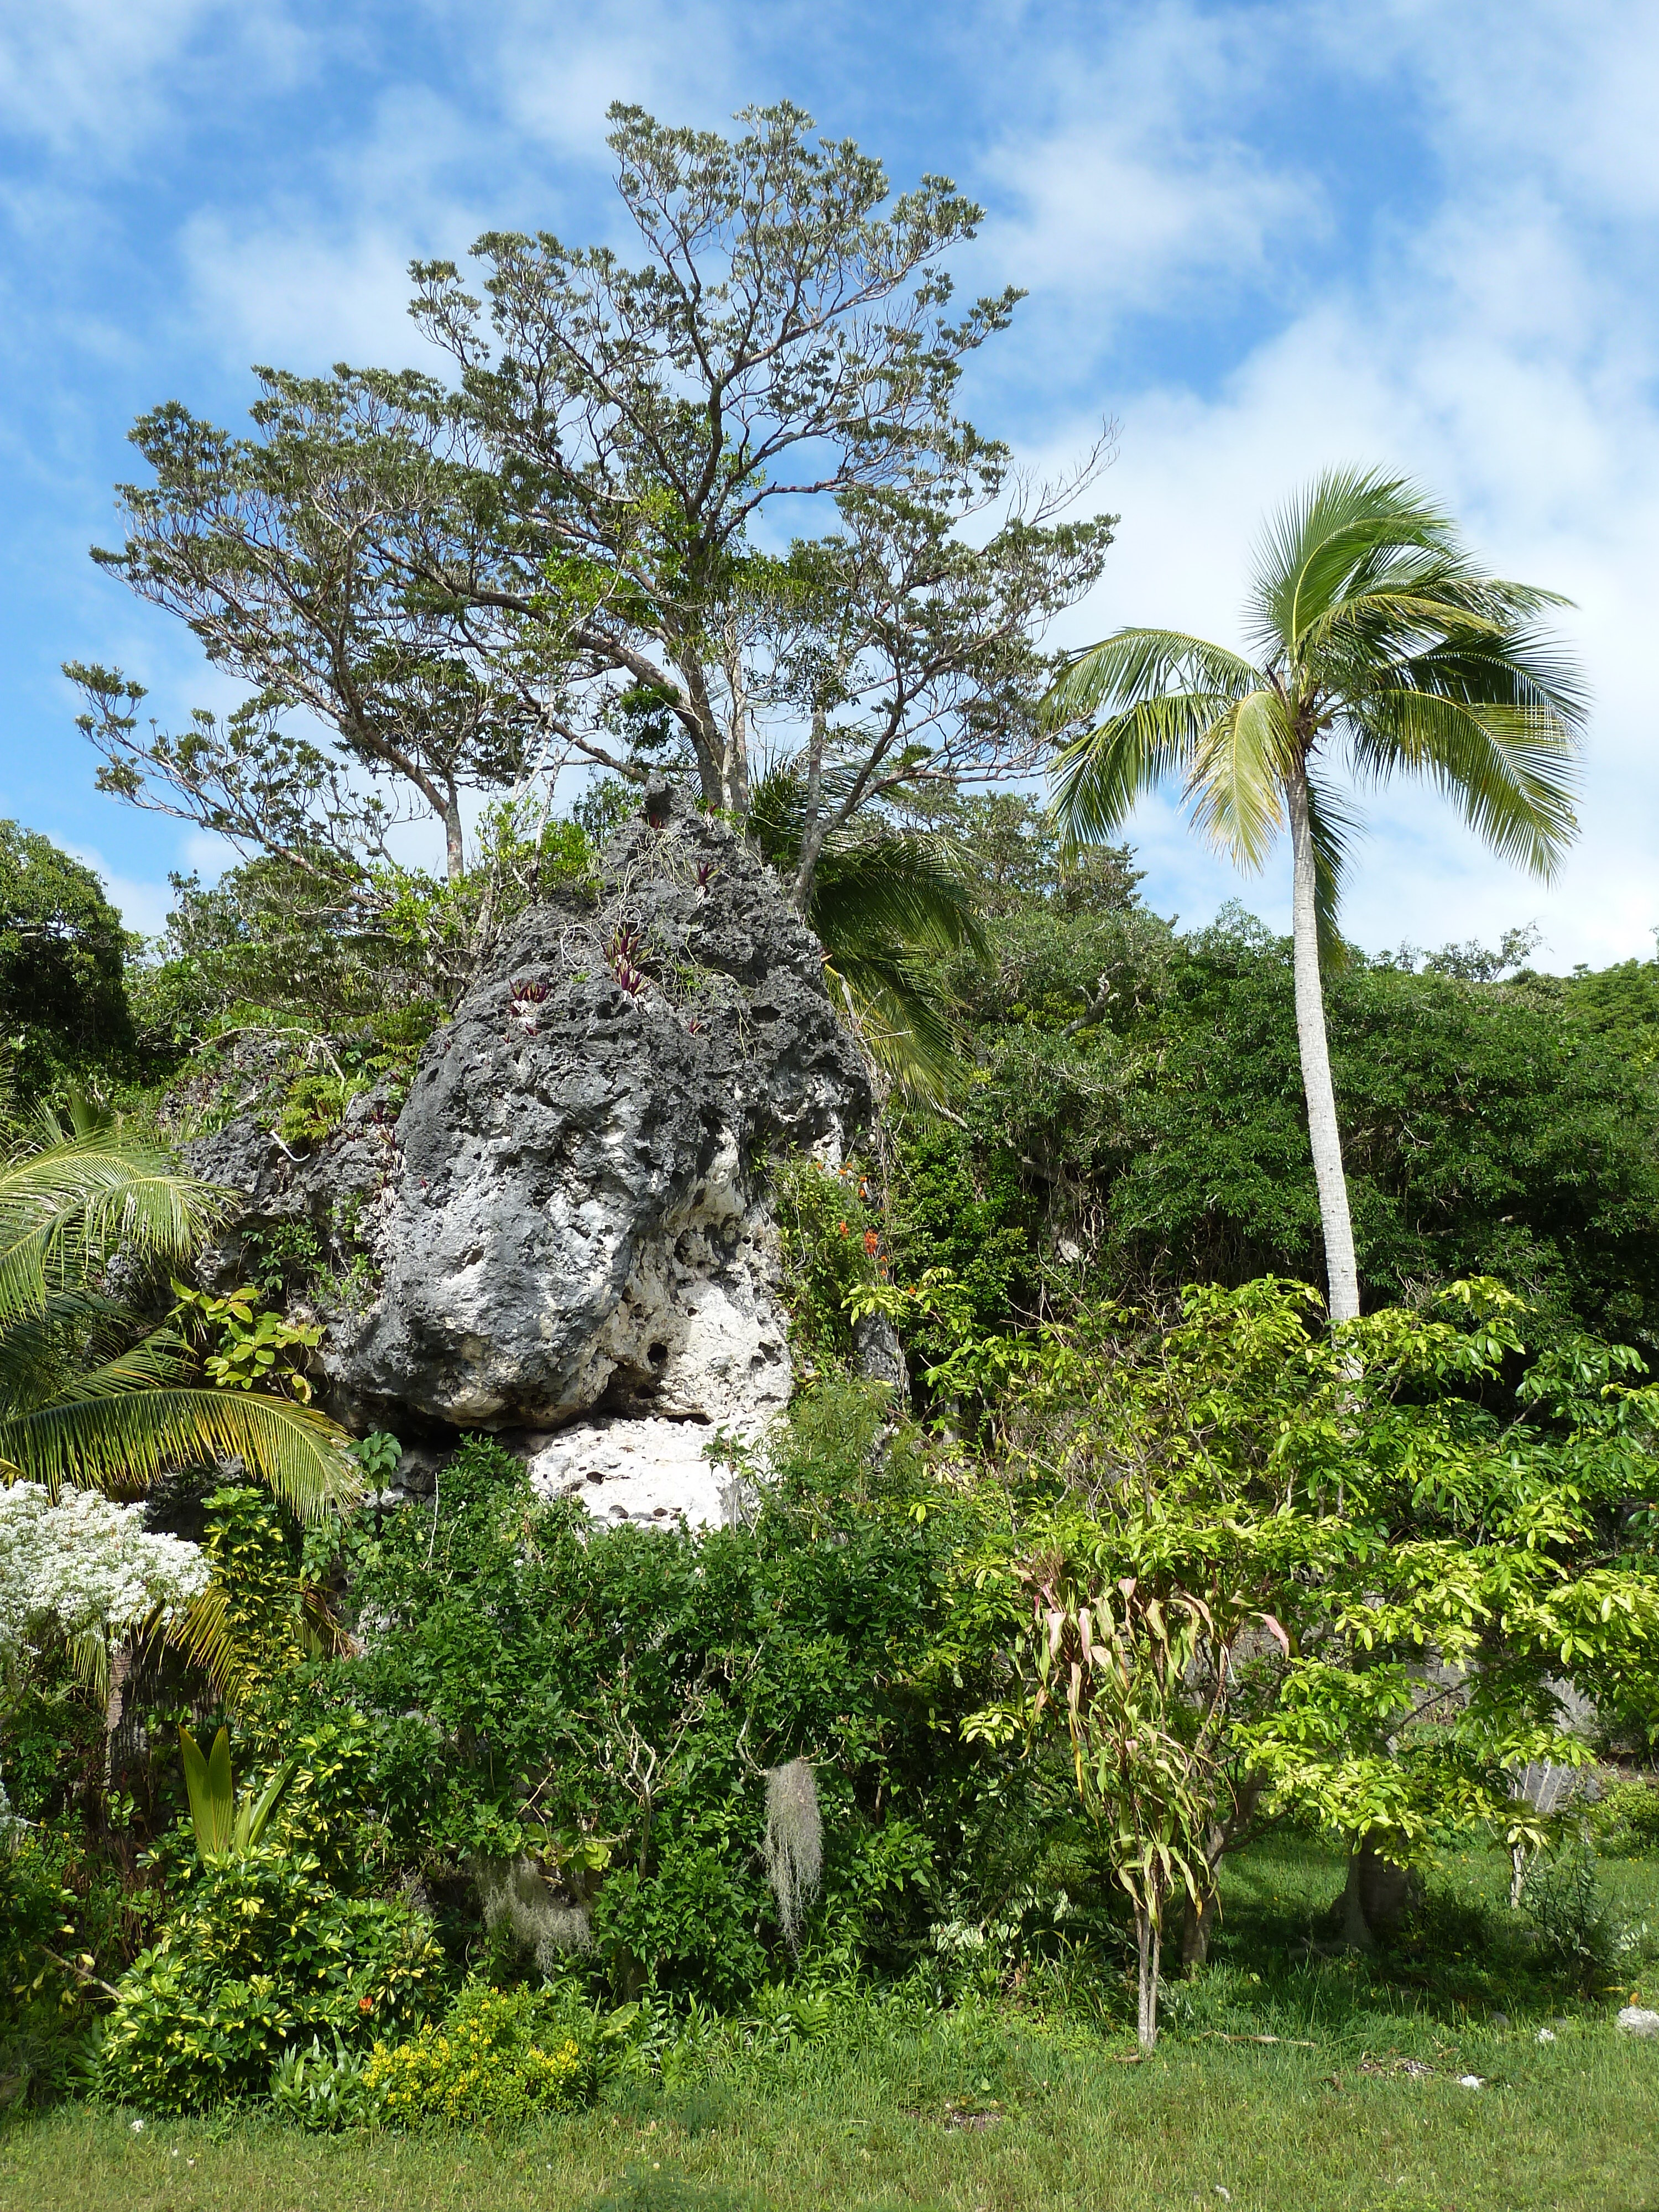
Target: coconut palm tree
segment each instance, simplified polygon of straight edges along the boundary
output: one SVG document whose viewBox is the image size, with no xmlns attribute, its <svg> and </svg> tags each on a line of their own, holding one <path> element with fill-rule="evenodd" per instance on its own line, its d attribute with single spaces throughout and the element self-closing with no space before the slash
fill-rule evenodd
<svg viewBox="0 0 1659 2212">
<path fill-rule="evenodd" d="M 110 1117 L 76 1103 L 67 1124 L 43 1109 L 33 1133 L 0 1162 L 0 1482 L 29 1480 L 55 1493 L 64 1486 L 135 1498 L 165 1471 L 235 1458 L 296 1513 L 307 1517 L 349 1498 L 359 1484 L 344 1433 L 314 1409 L 268 1395 L 198 1387 L 190 1348 L 171 1327 L 145 1328 L 110 1286 L 114 1276 L 139 1279 L 190 1263 L 226 1205 L 226 1194 L 172 1170 L 161 1157 L 125 1135 Z"/>
<path fill-rule="evenodd" d="M 1287 823 L 1292 854 L 1292 945 L 1297 1033 L 1334 1321 L 1358 1316 L 1358 1275 L 1324 1019 L 1320 955 L 1336 953 L 1335 908 L 1357 817 L 1332 780 L 1342 762 L 1362 785 L 1413 772 L 1433 780 L 1494 851 L 1547 878 L 1577 828 L 1571 805 L 1586 701 L 1577 667 L 1539 624 L 1544 610 L 1569 604 L 1555 594 L 1487 576 L 1465 551 L 1450 521 L 1416 485 L 1372 471 L 1326 472 L 1273 520 L 1261 543 L 1247 611 L 1250 659 L 1179 631 L 1125 628 L 1070 659 L 1046 702 L 1051 727 L 1091 722 L 1060 748 L 1054 805 L 1062 828 L 1081 843 L 1109 839 L 1144 791 L 1177 777 L 1194 824 L 1243 868 L 1258 868 Z"/>
</svg>

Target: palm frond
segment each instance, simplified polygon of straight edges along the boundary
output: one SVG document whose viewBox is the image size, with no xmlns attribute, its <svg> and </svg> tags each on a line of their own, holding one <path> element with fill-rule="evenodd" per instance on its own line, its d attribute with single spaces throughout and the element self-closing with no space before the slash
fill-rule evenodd
<svg viewBox="0 0 1659 2212">
<path fill-rule="evenodd" d="M 315 1409 L 254 1394 L 146 1384 L 136 1376 L 104 1393 L 85 1395 L 0 1420 L 0 1462 L 11 1480 L 19 1477 L 44 1485 L 54 1496 L 66 1484 L 131 1497 L 143 1494 L 163 1472 L 236 1460 L 302 1519 L 355 1501 L 361 1493 L 361 1475 L 344 1431 Z"/>
<path fill-rule="evenodd" d="M 78 1367 L 62 1384 L 57 1395 L 60 1402 L 110 1399 L 132 1391 L 147 1391 L 185 1382 L 193 1364 L 188 1346 L 174 1330 L 164 1327 L 127 1343 L 93 1367 Z"/>
<path fill-rule="evenodd" d="M 1055 757 L 1053 810 L 1063 834 L 1075 844 L 1106 843 L 1118 832 L 1139 799 L 1177 778 L 1184 787 L 1200 744 L 1235 703 L 1231 695 L 1189 693 L 1163 695 L 1130 708 L 1064 745 Z"/>
<path fill-rule="evenodd" d="M 1310 775 L 1308 781 L 1310 822 L 1315 862 L 1315 906 L 1318 953 L 1322 973 L 1332 974 L 1348 965 L 1349 950 L 1337 926 L 1343 878 L 1350 854 L 1362 827 L 1356 810 L 1331 789 L 1326 780 Z"/>
<path fill-rule="evenodd" d="M 1380 781 L 1405 768 L 1429 775 L 1459 808 L 1471 828 L 1498 854 L 1546 878 L 1554 874 L 1576 830 L 1577 748 L 1571 731 L 1548 708 L 1450 697 L 1411 686 L 1385 690 L 1368 702 L 1364 722 L 1352 740 L 1356 763 Z"/>
<path fill-rule="evenodd" d="M 0 1166 L 0 1329 L 40 1311 L 52 1290 L 82 1279 L 118 1249 L 125 1248 L 142 1259 L 179 1263 L 194 1255 L 227 1202 L 223 1194 L 170 1169 L 160 1156 L 125 1140 L 104 1125 L 85 1135 L 23 1151 Z"/>
<path fill-rule="evenodd" d="M 1107 712 L 1114 720 L 1129 708 L 1172 692 L 1187 692 L 1226 699 L 1259 684 L 1259 672 L 1240 656 L 1189 633 L 1129 626 L 1069 658 L 1043 701 L 1042 720 L 1054 732 Z"/>
<path fill-rule="evenodd" d="M 1258 547 L 1251 596 L 1252 641 L 1265 658 L 1297 657 L 1304 635 L 1343 597 L 1377 579 L 1390 560 L 1406 548 L 1455 559 L 1457 549 L 1450 520 L 1410 480 L 1376 470 L 1328 470 L 1293 496 L 1268 522 Z"/>
<path fill-rule="evenodd" d="M 930 831 L 886 830 L 830 844 L 821 859 L 809 905 L 808 920 L 831 957 L 854 942 L 889 938 L 915 951 L 950 953 L 967 946 L 982 957 L 987 948 L 983 930 L 973 907 L 971 890 L 949 840 Z"/>
<path fill-rule="evenodd" d="M 888 1082 L 911 1097 L 938 1103 L 960 1085 L 962 1044 L 943 977 L 941 957 L 965 950 L 983 959 L 987 947 L 971 886 L 951 838 L 885 822 L 831 836 L 819 856 L 806 917 L 825 949 L 827 976 L 870 1063 Z M 749 829 L 773 864 L 793 869 L 799 854 L 805 823 L 805 790 L 793 763 L 771 769 L 755 790 Z M 823 787 L 826 804 L 837 803 L 838 771 L 830 770 Z"/>
<path fill-rule="evenodd" d="M 114 1357 L 137 1336 L 140 1325 L 125 1306 L 93 1290 L 72 1286 L 49 1293 L 41 1311 L 0 1332 L 0 1413 L 46 1402 L 72 1388 L 88 1358 L 98 1361 Z"/>
<path fill-rule="evenodd" d="M 1243 868 L 1259 867 L 1284 822 L 1284 785 L 1294 762 L 1296 740 L 1287 717 L 1284 696 L 1276 690 L 1257 688 L 1234 702 L 1205 733 L 1194 755 L 1187 779 L 1187 796 L 1197 826 Z"/>
<path fill-rule="evenodd" d="M 963 1075 L 963 1038 L 939 991 L 936 974 L 890 947 L 860 951 L 850 946 L 826 963 L 826 976 L 866 1058 L 894 1089 L 915 1103 L 942 1104 L 960 1090 Z"/>
</svg>

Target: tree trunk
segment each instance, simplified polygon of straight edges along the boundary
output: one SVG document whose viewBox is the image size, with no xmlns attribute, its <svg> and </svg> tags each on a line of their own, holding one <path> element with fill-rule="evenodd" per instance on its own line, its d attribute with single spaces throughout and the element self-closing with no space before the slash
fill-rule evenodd
<svg viewBox="0 0 1659 2212">
<path fill-rule="evenodd" d="M 1161 1931 L 1146 1909 L 1136 1907 L 1135 1922 L 1138 1959 L 1138 2041 L 1142 2052 L 1149 2053 L 1155 2049 L 1158 2037 L 1158 2002 L 1161 1948 Z"/>
<path fill-rule="evenodd" d="M 792 893 L 793 903 L 804 918 L 808 911 L 817 861 L 823 843 L 824 826 L 821 818 L 823 763 L 825 747 L 827 719 L 823 707 L 813 707 L 807 750 L 807 766 L 801 846 Z"/>
<path fill-rule="evenodd" d="M 747 741 L 749 726 L 748 699 L 740 641 L 733 638 L 727 655 L 727 679 L 730 696 L 730 717 L 721 763 L 722 804 L 725 809 L 740 820 L 748 818 L 751 807 Z"/>
<path fill-rule="evenodd" d="M 1288 793 L 1293 854 L 1292 939 L 1296 1015 L 1300 1057 L 1328 1272 L 1328 1310 L 1333 1322 L 1356 1319 L 1359 1312 L 1357 1266 L 1329 1059 L 1317 945 L 1315 861 L 1305 766 L 1299 763 L 1288 781 Z"/>
<path fill-rule="evenodd" d="M 1192 1971 L 1206 1964 L 1211 1940 L 1218 1917 L 1218 1898 L 1214 1887 L 1205 1887 L 1197 1899 L 1187 1898 L 1182 1936 L 1181 1963 L 1183 1970 Z"/>
<path fill-rule="evenodd" d="M 1413 1877 L 1410 1870 L 1378 1855 L 1366 1836 L 1361 1836 L 1351 1849 L 1346 1880 L 1341 1899 L 1343 1942 L 1348 1948 L 1368 1951 L 1375 1948 L 1376 1938 L 1391 1933 L 1413 1894 Z"/>
<path fill-rule="evenodd" d="M 124 1766 L 125 1744 L 118 1741 L 127 1724 L 127 1690 L 132 1669 L 132 1654 L 130 1643 L 125 1638 L 109 1656 L 105 1715 L 106 1735 L 103 1789 L 106 1797 L 114 1790 Z"/>
<path fill-rule="evenodd" d="M 442 812 L 447 847 L 447 869 L 448 880 L 453 884 L 460 880 L 465 872 L 465 851 L 462 823 L 457 795 L 453 789 L 447 793 Z"/>
</svg>

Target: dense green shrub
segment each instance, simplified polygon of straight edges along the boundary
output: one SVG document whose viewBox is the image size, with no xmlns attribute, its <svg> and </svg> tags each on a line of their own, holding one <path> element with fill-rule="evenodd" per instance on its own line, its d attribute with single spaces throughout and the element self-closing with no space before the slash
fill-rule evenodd
<svg viewBox="0 0 1659 2212">
<path fill-rule="evenodd" d="M 884 1267 L 880 1213 L 864 1172 L 855 1161 L 832 1170 L 805 1154 L 775 1163 L 771 1174 L 772 1196 L 781 1244 L 791 1338 L 799 1362 L 808 1373 L 843 1362 L 852 1349 L 852 1334 L 844 1301 L 854 1286 L 875 1280 Z"/>
<path fill-rule="evenodd" d="M 1586 1825 L 1600 1851 L 1607 1856 L 1633 1857 L 1659 1855 L 1659 1778 L 1634 1778 L 1613 1784 L 1587 1810 Z"/>
<path fill-rule="evenodd" d="M 313 1856 L 265 1845 L 243 1857 L 202 1865 L 185 1874 L 175 1911 L 157 1940 L 124 1975 L 102 2046 L 98 2076 L 104 2093 L 145 2110 L 163 2113 L 199 2110 L 223 2095 L 264 2094 L 285 2048 L 323 2033 L 358 2044 L 414 2028 L 441 1996 L 444 1962 L 426 1924 L 404 1902 L 343 1896 L 326 1882 Z"/>
<path fill-rule="evenodd" d="M 66 2090 L 77 2072 L 94 2031 L 94 2008 L 87 1983 L 56 1961 L 76 1952 L 83 1939 L 79 1899 L 68 1883 L 78 1870 L 78 1855 L 70 1840 L 51 1831 L 28 1827 L 10 1811 L 0 1784 L 0 2106 L 47 2101 Z"/>
<path fill-rule="evenodd" d="M 1056 1272 L 1073 1286 L 1112 1294 L 1279 1274 L 1317 1281 L 1323 1261 L 1297 1047 L 1289 947 L 1243 915 L 1181 939 L 1145 913 L 1068 915 L 1052 904 L 992 923 L 993 969 L 960 981 L 975 1020 L 979 1065 L 955 1123 L 911 1113 L 901 1120 L 892 1185 L 894 1264 L 902 1279 L 943 1265 L 970 1288 L 985 1326 L 1036 1311 Z M 1478 980 L 1471 961 L 1370 961 L 1356 953 L 1326 981 L 1330 1043 L 1365 1304 L 1372 1308 L 1465 1275 L 1492 1275 L 1527 1295 L 1543 1329 L 1583 1327 L 1622 1341 L 1659 1342 L 1659 967 L 1634 962 L 1596 975 Z"/>
<path fill-rule="evenodd" d="M 306 1670 L 275 1686 L 264 1709 L 272 1752 L 331 1727 L 349 1739 L 353 1796 L 376 1809 L 376 1847 L 400 1863 L 428 1869 L 463 1943 L 478 1906 L 455 1898 L 457 1873 L 477 1860 L 527 1859 L 588 1948 L 569 1954 L 569 1971 L 617 1999 L 651 1986 L 734 2003 L 787 1956 L 763 1858 L 767 1770 L 801 1757 L 813 1768 L 823 1831 L 823 1882 L 802 1932 L 805 1948 L 886 1972 L 922 1956 L 939 1883 L 968 1865 L 992 1816 L 983 1775 L 955 1731 L 956 1690 L 911 1686 L 936 1626 L 953 1541 L 952 1498 L 927 1479 L 909 1431 L 896 1436 L 879 1389 L 832 1382 L 804 1403 L 776 1455 L 776 1477 L 752 1529 L 593 1528 L 574 1506 L 537 1501 L 519 1462 L 485 1439 L 467 1443 L 441 1472 L 434 1508 L 392 1516 L 362 1555 L 350 1596 L 373 1629 L 362 1656 Z"/>
</svg>

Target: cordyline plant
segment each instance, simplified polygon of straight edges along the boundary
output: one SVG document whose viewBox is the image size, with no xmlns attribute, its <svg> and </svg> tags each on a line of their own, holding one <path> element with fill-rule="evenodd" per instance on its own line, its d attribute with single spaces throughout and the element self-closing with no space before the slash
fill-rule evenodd
<svg viewBox="0 0 1659 2212">
<path fill-rule="evenodd" d="M 1482 1831 L 1536 1849 L 1547 1832 L 1517 1784 L 1530 1761 L 1585 1764 L 1590 1748 L 1567 1728 L 1559 1692 L 1565 1679 L 1623 1729 L 1659 1737 L 1659 1561 L 1649 1539 L 1659 1401 L 1635 1353 L 1579 1339 L 1525 1358 L 1520 1302 L 1489 1281 L 1453 1285 L 1423 1314 L 1390 1309 L 1331 1333 L 1319 1328 L 1317 1293 L 1272 1278 L 1236 1289 L 1191 1288 L 1173 1319 L 1097 1307 L 1003 1363 L 967 1329 L 926 1380 L 955 1403 L 996 1378 L 982 1540 L 961 1560 L 951 1630 L 935 1661 L 1007 1685 L 967 1723 L 975 1737 L 1065 1747 L 1079 1796 L 1137 1916 L 1142 2042 L 1156 2036 L 1157 1973 L 1165 1908 L 1185 1894 L 1184 1959 L 1206 1952 L 1222 1856 L 1276 1810 L 1310 1814 L 1349 1851 L 1340 1934 L 1370 1944 L 1404 1903 L 1405 1871 L 1453 1835 Z M 908 1294 L 878 1284 L 857 1293 L 860 1306 L 903 1306 Z"/>
</svg>

